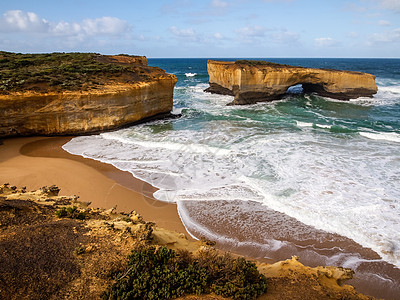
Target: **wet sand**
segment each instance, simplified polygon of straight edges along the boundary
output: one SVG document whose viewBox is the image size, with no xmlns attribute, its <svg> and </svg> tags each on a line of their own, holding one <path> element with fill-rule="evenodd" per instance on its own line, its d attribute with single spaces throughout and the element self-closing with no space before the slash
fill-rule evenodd
<svg viewBox="0 0 400 300">
<path fill-rule="evenodd" d="M 135 210 L 147 221 L 155 222 L 158 226 L 183 233 L 189 237 L 177 213 L 176 205 L 158 201 L 151 196 L 156 189 L 148 184 L 133 177 L 130 173 L 122 171 L 110 165 L 70 154 L 60 147 L 69 141 L 72 137 L 29 137 L 4 140 L 0 148 L 0 182 L 18 186 L 26 186 L 28 190 L 38 189 L 44 185 L 56 185 L 61 188 L 61 195 L 79 195 L 80 201 L 91 202 L 91 206 L 108 209 L 116 206 L 118 211 L 128 212 Z"/>
<path fill-rule="evenodd" d="M 372 250 L 361 245 L 346 237 L 316 229 L 282 213 L 270 209 L 257 202 L 250 201 L 246 202 L 237 200 L 227 201 L 220 201 L 185 201 L 178 204 L 178 209 L 183 220 L 189 220 L 193 223 L 186 224 L 188 231 L 196 236 L 204 236 L 209 239 L 217 241 L 216 245 L 219 249 L 230 251 L 268 263 L 287 259 L 294 255 L 299 256 L 299 261 L 305 265 L 313 267 L 320 266 L 333 266 L 350 268 L 355 271 L 354 279 L 345 282 L 355 286 L 358 292 L 379 298 L 392 299 L 400 299 L 400 270 L 391 264 L 385 262 Z"/>
</svg>

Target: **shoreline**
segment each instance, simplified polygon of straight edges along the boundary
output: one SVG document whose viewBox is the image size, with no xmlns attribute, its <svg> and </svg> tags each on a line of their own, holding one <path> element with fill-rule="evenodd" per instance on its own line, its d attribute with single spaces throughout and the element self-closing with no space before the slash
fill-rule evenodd
<svg viewBox="0 0 400 300">
<path fill-rule="evenodd" d="M 91 206 L 107 209 L 117 206 L 117 211 L 124 212 L 137 211 L 147 222 L 155 222 L 159 227 L 185 234 L 189 240 L 194 240 L 181 221 L 176 204 L 163 202 L 155 199 L 152 194 L 156 189 L 151 185 L 136 178 L 130 172 L 122 171 L 111 165 L 87 158 L 73 155 L 62 149 L 63 145 L 73 137 L 30 137 L 26 138 L 19 138 L 5 139 L 0 147 L 0 177 L 1 183 L 8 182 L 12 185 L 20 186 L 25 185 L 28 190 L 38 189 L 45 184 L 49 185 L 54 184 L 61 188 L 61 194 L 78 195 L 81 202 L 91 202 Z M 240 253 L 251 259 L 264 261 L 245 254 Z M 223 250 L 235 253 L 231 248 Z M 269 263 L 277 261 L 272 258 Z M 361 287 L 358 291 L 362 291 Z"/>
<path fill-rule="evenodd" d="M 166 229 L 183 233 L 191 240 L 177 212 L 176 204 L 162 202 L 153 198 L 152 193 L 156 190 L 153 186 L 134 177 L 128 172 L 122 171 L 111 165 L 79 156 L 73 155 L 62 149 L 62 145 L 69 141 L 73 137 L 26 137 L 5 139 L 0 147 L 0 182 L 18 186 L 26 186 L 28 190 L 35 190 L 46 184 L 55 184 L 60 188 L 62 194 L 78 195 L 81 202 L 91 202 L 91 206 L 108 209 L 116 206 L 116 210 L 125 212 L 136 211 L 149 222 L 155 222 L 159 226 Z"/>
</svg>

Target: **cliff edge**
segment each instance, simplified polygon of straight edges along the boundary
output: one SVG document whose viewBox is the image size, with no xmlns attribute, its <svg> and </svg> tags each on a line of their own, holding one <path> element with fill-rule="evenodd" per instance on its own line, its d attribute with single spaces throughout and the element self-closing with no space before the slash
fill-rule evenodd
<svg viewBox="0 0 400 300">
<path fill-rule="evenodd" d="M 0 295 L 2 299 L 119 299 L 126 295 L 134 295 L 136 299 L 168 299 L 183 296 L 176 299 L 256 299 L 262 300 L 277 299 L 331 299 L 372 300 L 373 298 L 358 293 L 353 287 L 342 283 L 353 277 L 354 271 L 339 267 L 321 267 L 311 268 L 299 263 L 298 257 L 270 264 L 253 262 L 214 249 L 210 241 L 190 241 L 184 234 L 157 227 L 155 223 L 147 222 L 135 211 L 128 213 L 117 213 L 114 208 L 108 210 L 93 208 L 87 203 L 78 201 L 79 196 L 60 196 L 58 186 L 43 187 L 33 192 L 4 183 L 0 188 L 0 258 L 2 265 L 0 272 Z"/>
<path fill-rule="evenodd" d="M 234 101 L 230 104 L 249 104 L 280 99 L 287 91 L 289 87 L 296 85 L 301 84 L 305 93 L 316 93 L 319 95 L 341 100 L 347 100 L 362 97 L 372 97 L 377 91 L 377 87 L 375 81 L 375 76 L 367 73 L 326 69 L 320 69 L 299 67 L 272 63 L 263 61 L 251 61 L 245 60 L 233 62 L 217 61 L 209 60 L 207 66 L 208 70 L 210 87 L 206 91 L 208 92 L 235 96 Z"/>
<path fill-rule="evenodd" d="M 145 56 L 114 55 L 103 55 L 92 53 L 17 54 L 6 52 L 0 52 L 0 137 L 32 135 L 56 135 L 81 134 L 118 128 L 148 118 L 169 113 L 172 109 L 173 103 L 173 90 L 178 78 L 157 67 L 149 67 Z"/>
</svg>

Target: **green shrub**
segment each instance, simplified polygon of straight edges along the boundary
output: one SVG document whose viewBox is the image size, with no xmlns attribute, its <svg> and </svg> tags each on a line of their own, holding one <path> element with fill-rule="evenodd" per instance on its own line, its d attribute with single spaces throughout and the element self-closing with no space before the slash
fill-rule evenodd
<svg viewBox="0 0 400 300">
<path fill-rule="evenodd" d="M 123 65 L 116 63 L 112 63 L 102 60 L 100 55 L 95 53 L 62 53 L 40 54 L 23 54 L 0 51 L 0 89 L 6 91 L 22 91 L 32 89 L 32 84 L 40 83 L 41 88 L 44 92 L 48 89 L 53 90 L 80 90 L 83 82 L 89 82 L 87 87 L 91 88 L 95 88 L 105 83 L 110 81 L 110 77 L 117 76 L 136 74 L 144 80 L 148 79 L 147 75 L 139 76 L 139 70 L 136 66 Z M 2 83 L 6 80 L 10 80 L 8 84 Z M 12 84 L 15 82 L 19 82 L 19 84 Z"/>
<path fill-rule="evenodd" d="M 69 218 L 83 220 L 86 218 L 86 214 L 83 212 L 79 211 L 79 209 L 75 206 L 71 206 L 73 207 L 62 207 L 55 212 L 56 215 L 60 218 L 66 217 Z"/>
<path fill-rule="evenodd" d="M 213 251 L 207 251 L 196 257 L 188 251 L 174 251 L 165 247 L 158 247 L 151 246 L 132 251 L 128 259 L 127 270 L 117 276 L 116 281 L 102 296 L 103 299 L 167 299 L 179 297 L 186 294 L 194 294 L 213 293 L 227 297 L 231 297 L 235 299 L 253 299 L 265 292 L 267 287 L 265 276 L 259 273 L 254 263 L 247 261 L 243 258 L 235 259 L 228 255 L 222 256 Z"/>
<path fill-rule="evenodd" d="M 241 65 L 260 66 L 268 66 L 280 68 L 287 67 L 291 67 L 291 66 L 284 64 L 280 64 L 266 61 L 258 60 L 239 60 L 235 61 L 235 64 Z"/>
<path fill-rule="evenodd" d="M 85 253 L 86 252 L 86 248 L 83 246 L 79 246 L 76 248 L 75 249 L 74 253 L 77 255 L 81 255 Z"/>
</svg>

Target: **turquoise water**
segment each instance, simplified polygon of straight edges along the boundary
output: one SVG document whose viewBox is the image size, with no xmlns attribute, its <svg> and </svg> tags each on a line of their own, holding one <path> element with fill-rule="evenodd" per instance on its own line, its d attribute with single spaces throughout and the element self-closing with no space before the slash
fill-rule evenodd
<svg viewBox="0 0 400 300">
<path fill-rule="evenodd" d="M 190 233 L 197 238 L 203 236 L 234 247 L 245 246 L 258 256 L 278 258 L 275 254 L 286 247 L 292 251 L 294 243 L 303 256 L 326 263 L 358 268 L 367 261 L 372 264 L 378 262 L 400 267 L 400 60 L 392 59 L 267 59 L 274 62 L 309 67 L 341 69 L 366 72 L 376 75 L 379 92 L 372 98 L 362 98 L 344 102 L 312 95 L 302 95 L 300 87 L 295 87 L 280 101 L 243 106 L 226 106 L 233 97 L 209 94 L 202 91 L 209 86 L 205 59 L 149 59 L 150 65 L 158 66 L 177 76 L 178 80 L 174 94 L 174 113 L 182 114 L 181 118 L 154 122 L 100 135 L 75 138 L 64 147 L 67 151 L 112 164 L 159 188 L 154 197 L 164 201 L 176 202 L 182 221 Z M 319 254 L 304 253 L 304 246 L 311 235 L 323 245 L 339 236 L 337 243 L 349 244 L 348 240 L 374 251 L 378 256 L 370 256 L 346 246 L 326 254 L 320 245 Z M 276 234 L 261 226 L 271 214 L 280 216 L 297 228 L 296 233 L 278 228 Z M 384 272 L 379 275 L 389 285 L 399 285 L 400 279 Z"/>
</svg>

